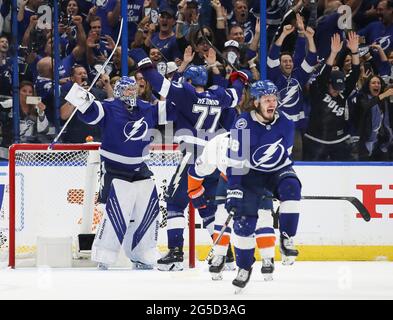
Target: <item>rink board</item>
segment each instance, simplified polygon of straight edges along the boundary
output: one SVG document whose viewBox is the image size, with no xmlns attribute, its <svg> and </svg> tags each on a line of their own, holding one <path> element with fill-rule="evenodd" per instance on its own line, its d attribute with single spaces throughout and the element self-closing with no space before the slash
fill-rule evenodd
<svg viewBox="0 0 393 320">
<path fill-rule="evenodd" d="M 343 164 L 337 163 L 299 163 L 294 167 L 303 185 L 302 194 L 306 196 L 324 195 L 341 196 L 355 196 L 365 203 L 372 215 L 371 222 L 366 222 L 358 216 L 356 210 L 349 202 L 328 200 L 305 200 L 301 202 L 301 214 L 296 242 L 300 250 L 299 260 L 393 260 L 393 163 L 380 163 L 376 164 L 360 163 Z M 205 230 L 197 229 L 196 234 L 197 249 L 199 258 L 203 259 L 209 250 L 210 238 Z M 5 203 L 8 199 L 4 186 L 8 184 L 8 166 L 4 162 L 0 167 L 0 183 L 3 194 L 0 195 L 2 212 L 6 214 L 8 207 Z M 159 168 L 158 175 L 172 173 L 174 168 Z M 165 246 L 166 240 L 165 233 L 161 232 L 160 245 Z M 197 215 L 196 220 L 197 224 L 202 223 Z M 167 179 L 159 176 L 157 180 Z"/>
</svg>

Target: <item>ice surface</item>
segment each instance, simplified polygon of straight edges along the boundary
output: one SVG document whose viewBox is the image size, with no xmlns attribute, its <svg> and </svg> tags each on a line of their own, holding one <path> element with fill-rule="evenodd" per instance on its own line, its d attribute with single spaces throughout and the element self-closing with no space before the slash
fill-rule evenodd
<svg viewBox="0 0 393 320">
<path fill-rule="evenodd" d="M 255 263 L 253 273 L 249 284 L 243 294 L 235 296 L 231 282 L 236 275 L 235 271 L 224 271 L 224 281 L 212 281 L 206 265 L 201 262 L 196 269 L 190 269 L 180 272 L 145 271 L 125 269 L 112 269 L 105 272 L 87 268 L 81 269 L 60 269 L 40 268 L 18 269 L 14 270 L 6 269 L 0 270 L 0 300 L 9 299 L 150 299 L 178 300 L 219 299 L 256 299 L 260 300 L 267 299 L 393 299 L 393 262 L 297 262 L 292 266 L 283 266 L 277 261 L 273 282 L 265 282 L 260 271 L 260 262 Z"/>
</svg>

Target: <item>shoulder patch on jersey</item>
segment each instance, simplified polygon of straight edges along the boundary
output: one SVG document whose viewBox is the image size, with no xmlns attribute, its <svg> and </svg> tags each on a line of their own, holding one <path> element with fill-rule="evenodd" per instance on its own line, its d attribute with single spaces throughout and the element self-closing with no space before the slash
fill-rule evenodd
<svg viewBox="0 0 393 320">
<path fill-rule="evenodd" d="M 172 85 L 178 88 L 183 88 L 183 84 L 179 81 L 175 82 L 174 80 L 172 83 Z"/>
<path fill-rule="evenodd" d="M 212 86 L 211 86 L 207 89 L 212 90 L 216 90 L 220 87 L 218 85 L 214 85 Z"/>
<path fill-rule="evenodd" d="M 248 124 L 246 119 L 242 118 L 238 119 L 235 125 L 235 128 L 239 129 L 243 129 L 247 127 Z"/>
<path fill-rule="evenodd" d="M 111 102 L 115 100 L 112 96 L 111 98 L 108 98 L 103 101 L 110 102 Z"/>
</svg>

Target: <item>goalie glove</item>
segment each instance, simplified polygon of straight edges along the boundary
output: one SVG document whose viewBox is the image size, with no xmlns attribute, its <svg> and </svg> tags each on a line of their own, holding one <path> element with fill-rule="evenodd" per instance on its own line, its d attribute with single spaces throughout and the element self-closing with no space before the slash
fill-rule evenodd
<svg viewBox="0 0 393 320">
<path fill-rule="evenodd" d="M 231 73 L 229 77 L 230 83 L 232 83 L 236 80 L 238 79 L 243 82 L 244 85 L 247 85 L 249 80 L 248 77 L 248 76 L 245 72 L 239 71 L 235 71 Z"/>
<path fill-rule="evenodd" d="M 95 100 L 95 96 L 85 89 L 76 83 L 74 83 L 74 84 L 68 93 L 65 98 L 65 100 L 77 108 L 81 113 L 85 113 L 86 111 L 89 107 L 94 101 Z"/>
<path fill-rule="evenodd" d="M 130 56 L 137 64 L 138 69 L 141 69 L 152 68 L 153 66 L 151 59 L 149 58 L 144 50 L 140 48 L 131 49 L 129 54 Z"/>
</svg>

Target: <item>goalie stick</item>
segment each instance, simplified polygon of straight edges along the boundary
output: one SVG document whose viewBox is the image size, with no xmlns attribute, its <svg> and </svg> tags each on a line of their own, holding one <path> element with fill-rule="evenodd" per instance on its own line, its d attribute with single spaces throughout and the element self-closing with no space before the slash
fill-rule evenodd
<svg viewBox="0 0 393 320">
<path fill-rule="evenodd" d="M 120 24 L 120 31 L 115 46 L 107 59 L 101 67 L 100 71 L 98 72 L 87 90 L 88 91 L 90 91 L 93 87 L 101 75 L 105 70 L 106 67 L 110 61 L 115 52 L 118 47 L 121 37 L 123 26 L 123 19 L 122 17 Z M 56 144 L 66 128 L 76 113 L 78 109 L 76 107 L 64 125 L 61 130 L 50 145 L 49 145 L 48 149 L 52 149 L 54 144 Z"/>
</svg>

